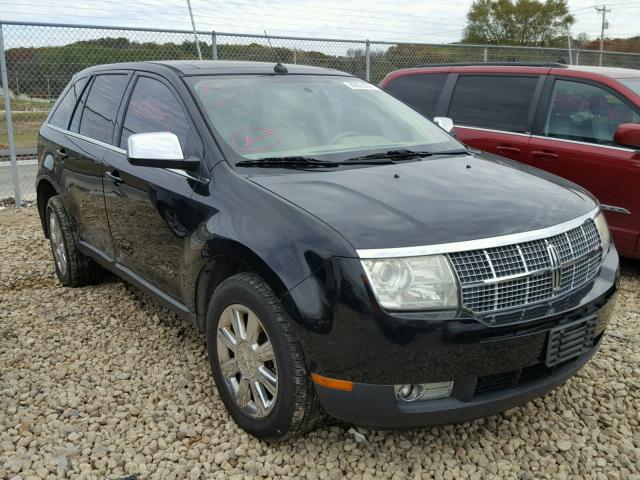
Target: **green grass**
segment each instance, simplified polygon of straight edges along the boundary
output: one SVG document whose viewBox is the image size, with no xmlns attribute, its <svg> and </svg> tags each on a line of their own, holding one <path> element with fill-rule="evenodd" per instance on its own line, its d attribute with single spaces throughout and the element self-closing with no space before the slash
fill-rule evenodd
<svg viewBox="0 0 640 480">
<path fill-rule="evenodd" d="M 38 131 L 46 117 L 48 112 L 40 112 L 12 111 L 12 117 L 14 133 L 14 140 L 16 148 L 35 148 L 37 144 Z M 8 148 L 8 143 L 6 125 L 6 114 L 0 111 L 0 149 Z"/>
<path fill-rule="evenodd" d="M 46 101 L 34 99 L 21 99 L 11 98 L 10 103 L 12 112 L 21 111 L 39 111 L 44 110 L 49 111 L 54 102 L 47 100 Z M 4 108 L 4 104 L 2 104 L 2 108 Z"/>
</svg>

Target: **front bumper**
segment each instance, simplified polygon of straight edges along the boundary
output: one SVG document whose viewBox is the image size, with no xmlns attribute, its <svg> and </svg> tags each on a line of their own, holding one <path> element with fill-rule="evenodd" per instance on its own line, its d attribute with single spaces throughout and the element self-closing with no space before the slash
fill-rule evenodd
<svg viewBox="0 0 640 480">
<path fill-rule="evenodd" d="M 592 349 L 568 363 L 536 378 L 513 386 L 474 396 L 467 402 L 453 396 L 444 399 L 407 402 L 396 399 L 393 385 L 379 385 L 354 383 L 352 392 L 339 391 L 316 385 L 316 390 L 325 411 L 333 417 L 358 425 L 374 428 L 405 428 L 462 422 L 499 413 L 541 396 L 563 383 L 585 365 L 597 351 L 602 341 L 601 335 Z M 468 377 L 454 383 L 454 392 L 474 391 L 477 385 L 477 377 Z"/>
<path fill-rule="evenodd" d="M 612 313 L 619 278 L 618 257 L 614 247 L 604 256 L 598 276 L 560 304 L 548 304 L 543 316 L 511 325 L 489 326 L 465 312 L 387 312 L 379 308 L 369 292 L 359 287 L 364 281 L 358 260 L 344 259 L 335 260 L 290 292 L 283 301 L 299 324 L 298 333 L 309 371 L 325 377 L 353 382 L 352 392 L 335 391 L 316 385 L 320 400 L 327 413 L 343 420 L 376 427 L 406 427 L 462 421 L 502 411 L 541 395 L 562 383 L 586 363 L 597 349 Z M 562 362 L 550 369 L 546 365 L 549 331 L 585 319 L 594 319 L 590 348 L 570 362 Z M 401 403 L 395 397 L 393 385 L 441 382 L 454 381 L 451 398 Z M 499 388 L 489 388 L 496 381 Z"/>
</svg>

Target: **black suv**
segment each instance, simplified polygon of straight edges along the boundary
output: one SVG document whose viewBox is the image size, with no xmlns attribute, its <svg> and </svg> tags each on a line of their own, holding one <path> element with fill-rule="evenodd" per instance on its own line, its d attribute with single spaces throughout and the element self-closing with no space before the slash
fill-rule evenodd
<svg viewBox="0 0 640 480">
<path fill-rule="evenodd" d="M 402 427 L 452 422 L 493 414 L 543 394 L 573 375 L 597 350 L 610 315 L 618 277 L 618 257 L 597 202 L 580 187 L 546 173 L 487 154 L 470 152 L 445 131 L 375 86 L 338 71 L 301 66 L 238 62 L 180 62 L 125 63 L 93 67 L 76 74 L 39 131 L 37 191 L 43 230 L 50 239 L 58 277 L 64 285 L 75 287 L 99 281 L 102 268 L 112 271 L 190 319 L 205 334 L 210 364 L 221 398 L 238 425 L 265 440 L 288 437 L 314 428 L 326 414 L 365 426 Z"/>
</svg>

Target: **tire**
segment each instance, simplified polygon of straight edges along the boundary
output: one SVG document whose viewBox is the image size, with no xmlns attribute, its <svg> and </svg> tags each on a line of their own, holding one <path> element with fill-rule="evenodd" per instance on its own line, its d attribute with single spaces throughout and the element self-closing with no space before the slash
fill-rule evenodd
<svg viewBox="0 0 640 480">
<path fill-rule="evenodd" d="M 326 416 L 320 405 L 305 365 L 301 347 L 293 332 L 293 323 L 268 285 L 255 273 L 246 272 L 237 274 L 222 282 L 215 291 L 208 306 L 206 335 L 209 361 L 218 392 L 229 413 L 238 425 L 253 436 L 266 441 L 284 440 L 310 431 L 323 422 Z M 243 341 L 233 320 L 234 312 L 240 314 L 244 330 L 248 339 Z M 240 404 L 246 397 L 241 395 L 241 385 L 248 380 L 250 400 L 243 408 Z M 234 354 L 228 346 L 231 341 L 220 332 L 225 329 L 238 340 Z M 270 375 L 261 375 L 265 368 L 278 379 L 275 388 L 271 382 L 263 381 Z M 251 314 L 258 318 L 261 329 L 260 334 L 256 334 L 255 321 Z M 266 392 L 266 399 L 272 402 L 269 406 L 259 400 Z M 272 355 L 259 353 L 272 350 Z M 246 343 L 244 351 L 240 343 Z M 246 354 L 248 347 L 253 353 Z M 236 368 L 237 374 L 230 373 Z"/>
<path fill-rule="evenodd" d="M 97 283 L 102 279 L 102 268 L 88 257 L 82 254 L 78 249 L 68 216 L 60 197 L 56 195 L 49 199 L 46 208 L 46 219 L 50 242 L 56 273 L 59 280 L 64 286 L 73 287 L 79 287 Z"/>
</svg>

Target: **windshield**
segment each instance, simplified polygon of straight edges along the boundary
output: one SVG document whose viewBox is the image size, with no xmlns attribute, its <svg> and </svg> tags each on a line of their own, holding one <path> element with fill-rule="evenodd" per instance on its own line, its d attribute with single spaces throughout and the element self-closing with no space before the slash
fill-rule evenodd
<svg viewBox="0 0 640 480">
<path fill-rule="evenodd" d="M 635 93 L 640 96 L 640 78 L 630 78 L 628 79 L 618 79 L 618 81 L 630 89 Z"/>
<path fill-rule="evenodd" d="M 360 154 L 400 149 L 423 150 L 435 153 L 463 148 L 455 139 L 419 114 L 390 95 L 368 83 L 352 77 L 291 75 L 191 77 L 188 81 L 202 104 L 213 127 L 232 151 L 246 159 L 299 156 L 310 157 L 323 157 L 330 160 L 343 160 Z"/>
</svg>

